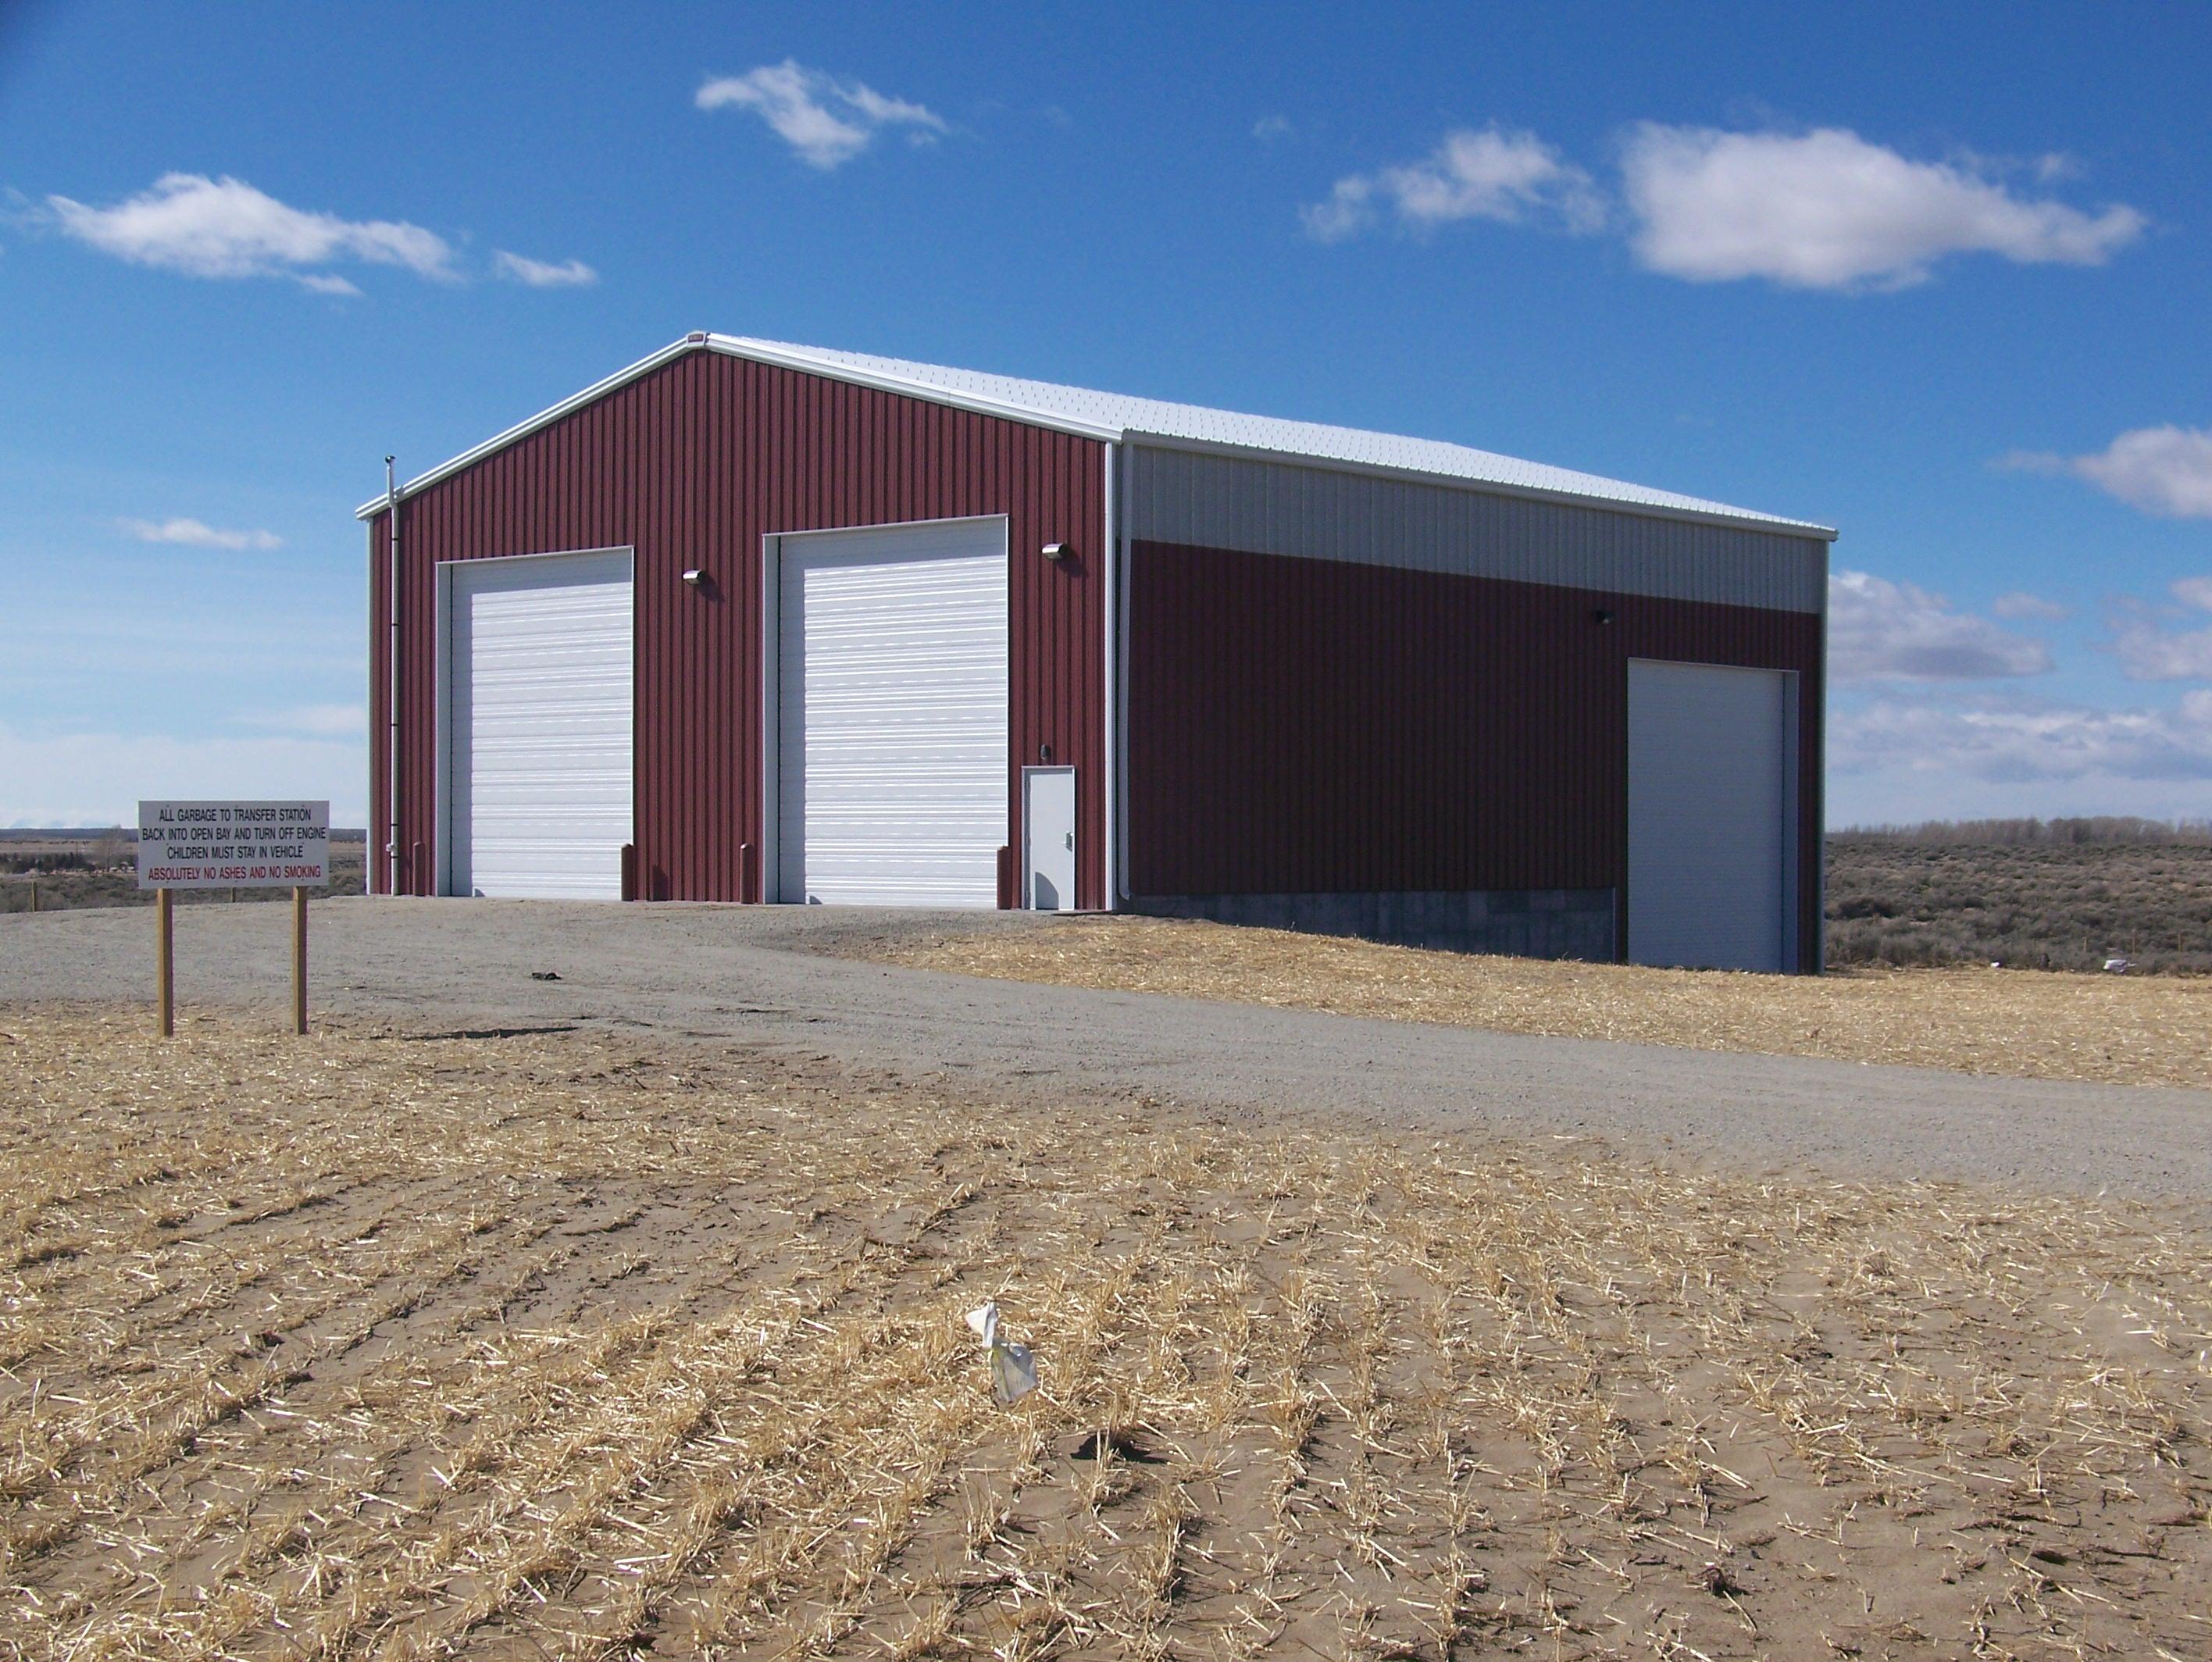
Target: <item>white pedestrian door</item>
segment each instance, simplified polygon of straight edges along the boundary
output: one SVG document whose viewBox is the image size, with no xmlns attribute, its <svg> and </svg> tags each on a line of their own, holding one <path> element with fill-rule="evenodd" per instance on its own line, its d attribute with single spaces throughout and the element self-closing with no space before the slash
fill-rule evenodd
<svg viewBox="0 0 2212 1662">
<path fill-rule="evenodd" d="M 1071 767 L 1024 768 L 1025 905 L 1036 910 L 1072 909 L 1075 904 L 1076 863 L 1076 771 Z"/>
<path fill-rule="evenodd" d="M 1638 964 L 1782 971 L 1791 943 L 1790 852 L 1795 842 L 1791 677 L 1784 671 L 1633 659 L 1629 665 L 1627 956 Z"/>
<path fill-rule="evenodd" d="M 458 895 L 620 899 L 621 850 L 633 836 L 633 556 L 625 550 L 465 561 L 448 567 L 447 889 Z"/>
<path fill-rule="evenodd" d="M 779 538 L 777 897 L 786 901 L 984 907 L 998 904 L 999 851 L 1007 843 L 1009 644 L 1006 522 L 994 519 L 930 523 L 864 531 L 788 535 Z"/>
</svg>

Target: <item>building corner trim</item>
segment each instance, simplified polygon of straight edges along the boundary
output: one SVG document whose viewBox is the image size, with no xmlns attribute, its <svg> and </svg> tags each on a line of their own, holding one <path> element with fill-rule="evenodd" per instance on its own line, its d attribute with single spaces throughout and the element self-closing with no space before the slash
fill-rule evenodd
<svg viewBox="0 0 2212 1662">
<path fill-rule="evenodd" d="M 1118 598 L 1121 538 L 1119 506 L 1119 444 L 1109 442 L 1103 444 L 1103 477 L 1102 571 L 1103 653 L 1102 696 L 1103 814 L 1105 843 L 1102 868 L 1104 911 L 1118 911 L 1127 892 L 1121 869 L 1121 801 L 1122 791 L 1119 742 L 1121 730 Z"/>
</svg>

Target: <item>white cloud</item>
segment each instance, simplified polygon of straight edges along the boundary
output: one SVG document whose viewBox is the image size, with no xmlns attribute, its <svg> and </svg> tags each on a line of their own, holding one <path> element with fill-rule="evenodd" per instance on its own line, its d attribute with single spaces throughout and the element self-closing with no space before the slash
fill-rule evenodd
<svg viewBox="0 0 2212 1662">
<path fill-rule="evenodd" d="M 2186 694 L 2173 709 L 2109 709 L 1987 700 L 1963 706 L 1882 699 L 1860 710 L 1836 712 L 1829 724 L 1828 759 L 1838 773 L 1886 773 L 1917 775 L 1942 791 L 1955 779 L 2000 784 L 2059 780 L 2110 781 L 2197 781 L 2212 779 L 2212 690 Z"/>
<path fill-rule="evenodd" d="M 2006 176 L 2027 173 L 2045 186 L 2075 170 L 2062 156 L 2008 163 L 1962 154 L 1949 161 L 1918 161 L 1840 128 L 1739 132 L 1644 123 L 1630 130 L 1620 150 L 1620 193 L 1626 214 L 1613 215 L 1591 175 L 1533 133 L 1496 127 L 1450 131 L 1432 155 L 1417 162 L 1340 178 L 1327 198 L 1300 209 L 1306 232 L 1321 241 L 1340 240 L 1374 227 L 1387 215 L 1417 229 L 1464 219 L 1548 222 L 1585 233 L 1625 219 L 1635 257 L 1648 269 L 1694 282 L 1763 278 L 1787 286 L 1852 292 L 1902 288 L 1926 280 L 1942 258 L 1982 252 L 2023 264 L 2100 264 L 2145 230 L 2145 216 L 2124 203 L 2090 212 L 2045 196 L 2022 195 Z"/>
<path fill-rule="evenodd" d="M 265 530 L 234 530 L 210 526 L 195 519 L 178 517 L 158 522 L 125 517 L 116 523 L 129 535 L 143 542 L 235 550 L 270 550 L 283 546 L 283 538 Z"/>
<path fill-rule="evenodd" d="M 2002 458 L 1998 465 L 2045 473 L 2067 474 L 2084 479 L 2147 513 L 2172 518 L 2212 518 L 2212 431 L 2166 426 L 2128 431 L 2116 437 L 2104 452 L 2069 457 L 2044 452 L 2016 452 Z"/>
<path fill-rule="evenodd" d="M 1631 246 L 1646 268 L 1695 282 L 1763 277 L 1786 286 L 1847 290 L 1900 288 L 1925 280 L 1936 261 L 1959 253 L 1990 252 L 2016 262 L 2098 265 L 2142 234 L 2147 221 L 2138 210 L 2118 204 L 2093 215 L 2055 200 L 2024 198 L 1970 160 L 1958 164 L 1916 161 L 1845 130 L 1827 128 L 1805 133 L 1725 131 L 1645 123 L 1631 130 L 1621 158 L 1626 198 L 1637 225 Z"/>
<path fill-rule="evenodd" d="M 319 293 L 357 293 L 343 277 L 317 269 L 347 261 L 401 267 L 428 278 L 453 278 L 453 251 L 444 240 L 421 227 L 401 221 L 345 220 L 330 214 L 297 209 L 234 178 L 172 172 L 148 190 L 110 207 L 93 207 L 56 194 L 46 199 L 54 221 L 65 234 L 124 260 L 209 279 L 286 276 Z"/>
<path fill-rule="evenodd" d="M 1477 217 L 1510 223 L 1538 219 L 1578 231 L 1595 230 L 1603 221 L 1603 206 L 1589 175 L 1532 133 L 1492 127 L 1450 131 L 1430 155 L 1416 162 L 1339 179 L 1328 199 L 1300 210 L 1308 234 L 1323 241 L 1340 240 L 1372 225 L 1385 205 L 1401 223 L 1420 229 Z"/>
<path fill-rule="evenodd" d="M 92 732 L 27 734 L 0 723 L 0 824 L 21 826 L 132 824 L 140 798 L 328 798 L 335 824 L 362 825 L 366 820 L 367 738 L 277 736 L 196 737 Z"/>
<path fill-rule="evenodd" d="M 1365 176 L 1354 175 L 1338 180 L 1328 200 L 1300 208 L 1300 220 L 1309 235 L 1322 242 L 1342 241 L 1371 225 L 1376 217 L 1371 200 L 1375 190 L 1372 181 Z"/>
<path fill-rule="evenodd" d="M 1936 682 L 2014 676 L 2042 673 L 2052 666 L 2048 647 L 2041 641 L 2014 634 L 1986 619 L 1954 610 L 1945 598 L 1908 583 L 1900 585 L 1863 572 L 1838 570 L 1830 579 L 1829 660 L 1831 673 L 1840 682 L 1887 680 Z"/>
<path fill-rule="evenodd" d="M 501 250 L 495 252 L 493 265 L 496 276 L 536 288 L 577 287 L 595 284 L 599 279 L 597 270 L 580 260 L 573 258 L 562 263 L 547 263 Z"/>
<path fill-rule="evenodd" d="M 781 64 L 758 66 L 742 76 L 708 80 L 698 90 L 694 101 L 702 111 L 732 106 L 752 110 L 809 165 L 825 171 L 837 167 L 865 151 L 882 128 L 904 127 L 911 143 L 927 143 L 949 130 L 943 119 L 922 105 L 881 94 L 860 82 L 843 80 L 787 59 Z"/>
<path fill-rule="evenodd" d="M 1262 142 L 1268 142 L 1292 136 L 1295 130 L 1293 124 L 1287 117 L 1279 114 L 1263 117 L 1256 121 L 1252 129 L 1252 136 Z"/>
<path fill-rule="evenodd" d="M 2212 625 L 2191 628 L 2169 628 L 2166 623 L 2186 616 L 2181 608 L 2212 613 L 2212 577 L 2178 579 L 2168 590 L 2180 606 L 2159 610 L 2137 602 L 2122 602 L 2114 607 L 2111 617 L 2112 636 L 2106 646 L 2118 658 L 2124 675 L 2134 681 L 2212 680 Z"/>
<path fill-rule="evenodd" d="M 1998 596 L 1991 604 L 1991 610 L 1996 616 L 2010 621 L 2058 622 L 2069 616 L 2069 610 L 2062 604 L 2031 592 L 2016 591 Z"/>
</svg>

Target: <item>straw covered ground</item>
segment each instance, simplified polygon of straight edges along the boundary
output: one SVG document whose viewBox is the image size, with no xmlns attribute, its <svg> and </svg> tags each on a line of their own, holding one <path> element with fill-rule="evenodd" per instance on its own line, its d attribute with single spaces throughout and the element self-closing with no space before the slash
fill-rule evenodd
<svg viewBox="0 0 2212 1662">
<path fill-rule="evenodd" d="M 295 1041 L 234 1017 L 191 1016 L 165 1046 L 138 1010 L 0 1008 L 0 1653 L 34 1657 L 799 1656 L 2204 1656 L 2212 1653 L 2205 1230 L 2166 1214 L 1933 1186 L 1780 1183 L 1625 1164 L 1593 1145 L 1419 1141 L 1210 1122 L 1146 1101 L 984 1103 L 731 1050 L 572 1032 L 409 1036 L 360 1026 Z M 1041 1359 L 1042 1388 L 1009 1410 L 994 1405 L 962 1313 L 990 1296 Z"/>
<path fill-rule="evenodd" d="M 1115 917 L 1072 919 L 1049 930 L 943 934 L 869 943 L 864 949 L 877 961 L 971 975 L 1213 998 L 1373 1017 L 1445 1023 L 1522 1034 L 1626 1040 L 1711 1050 L 1808 1056 L 2047 1079 L 2212 1088 L 2212 980 L 1978 969 L 1859 969 L 1814 977 L 1778 977 L 1561 962 L 1440 952 L 1348 939 L 1183 920 Z"/>
</svg>

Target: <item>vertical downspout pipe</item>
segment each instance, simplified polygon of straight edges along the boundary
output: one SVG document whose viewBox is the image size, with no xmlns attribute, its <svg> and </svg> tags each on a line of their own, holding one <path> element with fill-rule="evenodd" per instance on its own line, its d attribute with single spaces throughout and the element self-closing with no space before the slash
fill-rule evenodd
<svg viewBox="0 0 2212 1662">
<path fill-rule="evenodd" d="M 1118 749 L 1119 738 L 1116 589 L 1120 537 L 1118 491 L 1119 445 L 1109 441 L 1103 447 L 1103 549 L 1101 560 L 1103 629 L 1100 645 L 1103 656 L 1101 722 L 1103 847 L 1103 890 L 1102 909 L 1109 913 L 1119 910 L 1121 856 Z"/>
<path fill-rule="evenodd" d="M 1816 782 L 1809 816 L 1801 805 L 1801 838 L 1805 821 L 1809 816 L 1816 852 L 1813 909 L 1814 925 L 1810 971 L 1801 961 L 1800 973 L 1826 974 L 1826 899 L 1827 879 L 1826 835 L 1826 757 L 1825 737 L 1829 710 L 1829 597 L 1833 543 L 1820 542 L 1820 635 L 1814 668 L 1815 693 L 1820 719 L 1814 728 L 1816 755 L 1813 775 Z M 1802 803 L 1803 768 L 1801 764 L 1799 786 Z"/>
<path fill-rule="evenodd" d="M 1111 553 L 1111 605 L 1114 633 L 1109 648 L 1115 668 L 1114 749 L 1109 761 L 1115 774 L 1115 910 L 1124 910 L 1133 894 L 1128 875 L 1131 776 L 1128 770 L 1130 695 L 1128 682 L 1130 628 L 1129 599 L 1133 453 L 1127 440 L 1115 446 L 1115 527 Z"/>
<path fill-rule="evenodd" d="M 387 839 L 386 848 L 387 864 L 387 895 L 397 896 L 400 891 L 399 859 L 400 841 L 398 793 L 400 773 L 399 746 L 401 549 L 394 458 L 386 456 L 389 553 L 387 664 Z"/>
</svg>

